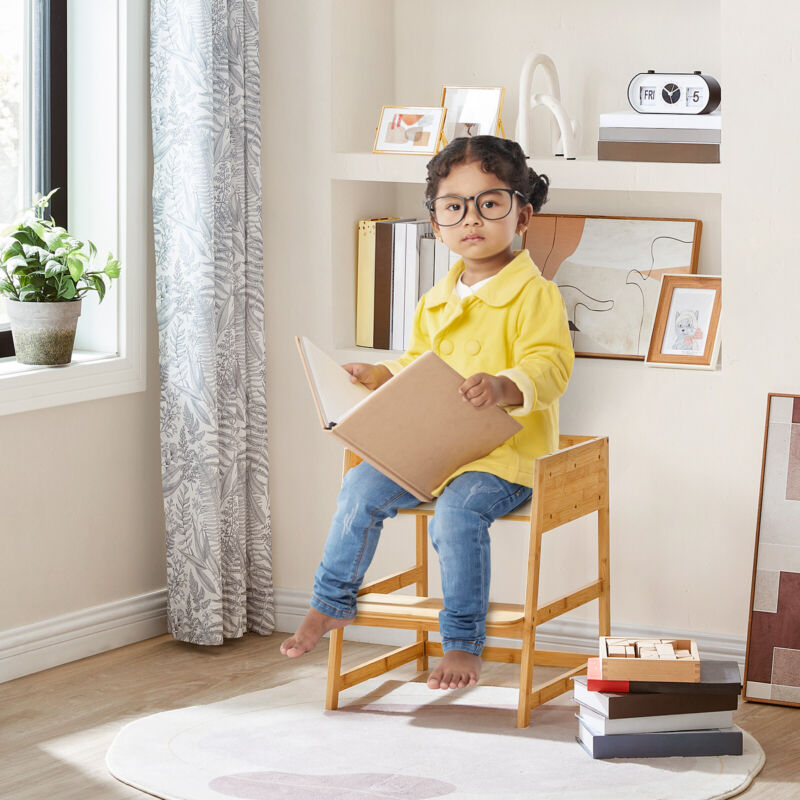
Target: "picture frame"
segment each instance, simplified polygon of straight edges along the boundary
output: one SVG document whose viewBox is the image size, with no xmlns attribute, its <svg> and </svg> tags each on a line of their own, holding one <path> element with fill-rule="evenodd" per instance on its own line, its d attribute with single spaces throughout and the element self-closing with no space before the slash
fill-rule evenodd
<svg viewBox="0 0 800 800">
<path fill-rule="evenodd" d="M 767 405 L 751 589 L 746 651 L 742 694 L 746 701 L 800 707 L 800 572 L 800 545 L 795 534 L 800 524 L 800 395 L 769 393 Z"/>
<path fill-rule="evenodd" d="M 380 153 L 434 155 L 438 152 L 447 111 L 441 107 L 417 107 L 383 106 L 380 116 L 373 147 L 373 153 Z"/>
<path fill-rule="evenodd" d="M 719 350 L 720 334 L 719 328 L 722 298 L 722 281 L 721 276 L 664 274 L 662 278 L 657 311 L 653 323 L 646 362 L 650 366 L 704 369 L 711 370 L 716 368 Z"/>
<path fill-rule="evenodd" d="M 444 134 L 447 141 L 451 141 L 456 138 L 480 135 L 501 135 L 505 138 L 501 117 L 505 91 L 504 87 L 479 87 L 443 86 L 441 106 L 448 110 Z"/>
<path fill-rule="evenodd" d="M 695 219 L 549 214 L 533 215 L 522 244 L 544 276 L 558 285 L 566 306 L 574 350 L 577 357 L 608 358 L 644 361 L 648 352 L 649 336 L 658 305 L 661 276 L 666 273 L 695 274 L 697 269 L 703 222 Z"/>
</svg>

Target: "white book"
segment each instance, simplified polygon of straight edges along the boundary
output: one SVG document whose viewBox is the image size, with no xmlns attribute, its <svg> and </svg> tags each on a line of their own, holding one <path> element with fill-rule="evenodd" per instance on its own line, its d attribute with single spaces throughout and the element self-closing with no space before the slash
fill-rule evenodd
<svg viewBox="0 0 800 800">
<path fill-rule="evenodd" d="M 367 387 L 360 383 L 351 382 L 349 373 L 331 357 L 305 337 L 295 337 L 303 355 L 307 378 L 311 387 L 320 419 L 324 428 L 329 429 L 341 420 L 372 393 Z"/>
<path fill-rule="evenodd" d="M 419 280 L 418 295 L 418 299 L 434 286 L 434 272 L 435 246 L 436 240 L 433 234 L 424 234 L 420 239 Z"/>
<path fill-rule="evenodd" d="M 600 114 L 600 128 L 618 127 L 651 128 L 715 129 L 721 130 L 721 113 L 703 114 L 642 114 L 634 112 L 618 112 Z"/>
<path fill-rule="evenodd" d="M 437 239 L 435 243 L 434 268 L 434 284 L 438 283 L 441 279 L 445 277 L 450 267 L 450 256 L 451 252 L 445 244 Z"/>
<path fill-rule="evenodd" d="M 405 270 L 404 331 L 403 342 L 408 343 L 419 296 L 419 240 L 422 235 L 432 231 L 430 220 L 417 220 L 406 224 L 406 247 Z"/>
<path fill-rule="evenodd" d="M 721 144 L 721 130 L 705 129 L 677 128 L 607 127 L 601 127 L 599 131 L 599 141 L 651 142 L 664 143 L 694 143 Z"/>
<path fill-rule="evenodd" d="M 593 731 L 600 735 L 626 734 L 725 728 L 733 726 L 733 711 L 724 711 L 624 718 L 610 719 L 586 706 L 580 704 L 579 718 L 584 720 Z"/>
<path fill-rule="evenodd" d="M 393 250 L 392 306 L 390 346 L 392 350 L 404 350 L 405 304 L 405 284 L 406 268 L 405 264 L 406 242 L 406 231 L 407 221 L 395 223 L 394 229 Z"/>
</svg>

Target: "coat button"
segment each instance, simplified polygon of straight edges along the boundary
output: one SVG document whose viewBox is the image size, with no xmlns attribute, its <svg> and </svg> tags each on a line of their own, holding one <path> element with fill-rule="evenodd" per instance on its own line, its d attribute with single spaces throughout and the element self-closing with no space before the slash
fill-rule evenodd
<svg viewBox="0 0 800 800">
<path fill-rule="evenodd" d="M 466 343 L 465 348 L 467 354 L 471 355 L 475 355 L 479 352 L 481 348 L 481 343 L 477 340 L 471 340 Z"/>
<path fill-rule="evenodd" d="M 452 353 L 454 348 L 452 341 L 448 340 L 442 340 L 439 347 L 440 352 L 445 355 L 448 355 Z"/>
</svg>

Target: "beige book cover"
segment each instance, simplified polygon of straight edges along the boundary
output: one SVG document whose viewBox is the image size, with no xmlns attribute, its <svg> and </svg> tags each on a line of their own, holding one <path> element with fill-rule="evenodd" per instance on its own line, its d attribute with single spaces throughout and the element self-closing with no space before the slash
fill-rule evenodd
<svg viewBox="0 0 800 800">
<path fill-rule="evenodd" d="M 360 384 L 352 384 L 348 372 L 305 337 L 295 338 L 323 428 L 372 465 L 422 501 L 433 500 L 432 492 L 461 466 L 486 455 L 523 429 L 518 422 L 499 407 L 478 410 L 463 400 L 458 390 L 465 378 L 431 351 L 426 352 L 375 391 L 369 391 Z"/>
</svg>

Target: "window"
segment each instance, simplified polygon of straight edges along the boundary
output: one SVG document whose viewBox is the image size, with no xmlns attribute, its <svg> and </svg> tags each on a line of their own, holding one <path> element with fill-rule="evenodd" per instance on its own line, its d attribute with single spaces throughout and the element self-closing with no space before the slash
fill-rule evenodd
<svg viewBox="0 0 800 800">
<path fill-rule="evenodd" d="M 55 186 L 61 187 L 50 205 L 56 220 L 67 222 L 67 0 L 0 0 L 0 96 L 0 230 L 10 223 L 18 211 L 32 204 L 35 196 L 49 192 Z M 7 317 L 0 301 L 0 358 L 14 354 Z"/>
</svg>

